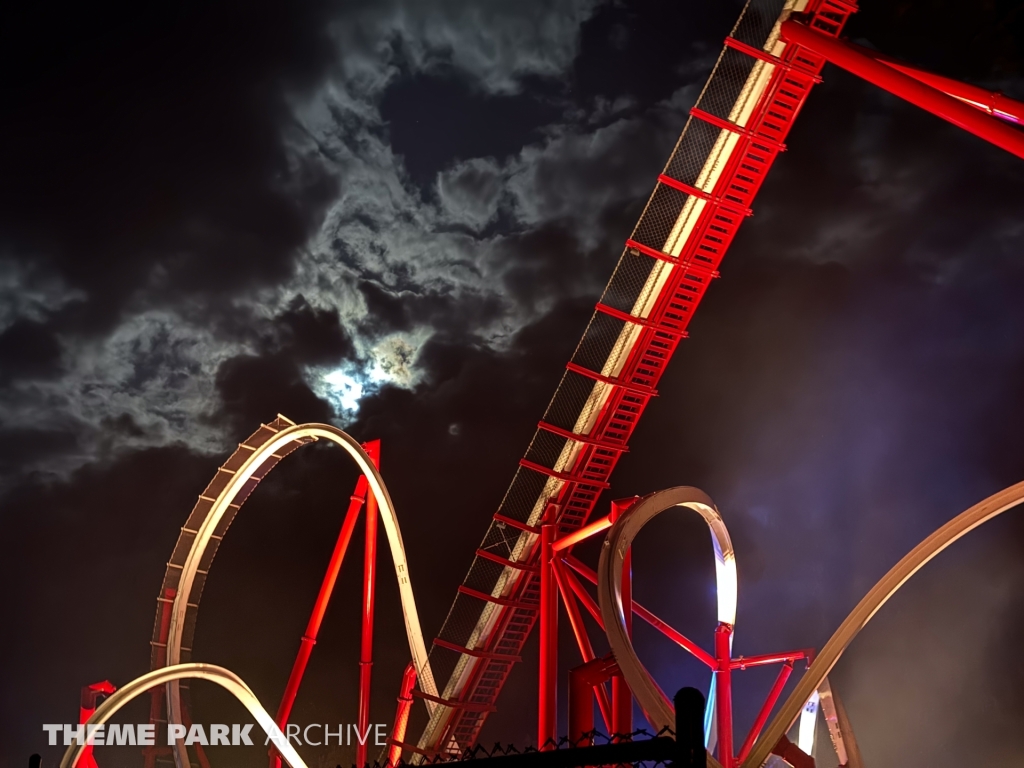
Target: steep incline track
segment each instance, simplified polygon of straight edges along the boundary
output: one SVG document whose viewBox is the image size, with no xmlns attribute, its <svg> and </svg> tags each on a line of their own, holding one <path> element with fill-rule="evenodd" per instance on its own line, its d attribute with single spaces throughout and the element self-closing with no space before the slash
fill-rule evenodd
<svg viewBox="0 0 1024 768">
<path fill-rule="evenodd" d="M 582 525 L 591 514 L 663 372 L 739 227 L 815 81 L 825 59 L 779 39 L 779 23 L 798 11 L 811 29 L 835 37 L 857 6 L 850 0 L 750 0 L 731 34 L 605 290 L 589 324 L 479 549 L 429 657 L 437 681 L 448 681 L 430 701 L 438 703 L 415 749 L 421 756 L 454 751 L 474 743 L 537 619 L 537 534 L 540 523 L 557 522 L 564 534 Z"/>
</svg>

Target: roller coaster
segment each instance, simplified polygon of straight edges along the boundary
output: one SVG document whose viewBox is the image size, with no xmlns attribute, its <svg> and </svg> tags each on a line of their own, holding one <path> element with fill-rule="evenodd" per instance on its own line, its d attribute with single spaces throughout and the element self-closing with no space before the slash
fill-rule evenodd
<svg viewBox="0 0 1024 768">
<path fill-rule="evenodd" d="M 709 766 L 760 768 L 773 754 L 798 768 L 812 765 L 814 725 L 820 708 L 841 766 L 863 766 L 850 720 L 827 676 L 857 634 L 908 579 L 935 556 L 970 531 L 1024 501 L 1024 482 L 979 502 L 935 532 L 902 559 L 869 591 L 824 647 L 733 658 L 732 645 L 738 595 L 736 557 L 724 519 L 711 499 L 696 488 L 676 487 L 640 498 L 612 501 L 608 515 L 593 519 L 602 495 L 635 427 L 738 229 L 826 62 L 830 62 L 1024 159 L 1024 103 L 928 72 L 839 39 L 855 5 L 851 0 L 749 0 L 740 15 L 625 248 L 478 550 L 438 637 L 427 650 L 420 627 L 398 516 L 378 468 L 380 443 L 360 444 L 336 426 L 294 423 L 280 415 L 241 443 L 200 495 L 170 557 L 157 601 L 150 672 L 127 684 L 87 714 L 88 723 L 103 723 L 130 700 L 148 692 L 152 723 L 190 723 L 184 679 L 208 679 L 226 688 L 246 706 L 273 740 L 269 766 L 307 767 L 279 729 L 288 719 L 358 519 L 365 512 L 358 727 L 369 724 L 378 521 L 383 522 L 398 582 L 411 660 L 404 675 L 385 759 L 390 765 L 454 758 L 473 745 L 535 625 L 539 635 L 537 745 L 543 751 L 557 743 L 558 620 L 561 601 L 583 662 L 569 671 L 568 736 L 575 744 L 592 738 L 595 705 L 609 734 L 632 733 L 634 701 L 655 731 L 673 726 L 673 705 L 636 655 L 631 638 L 634 618 L 649 624 L 709 667 L 712 681 L 707 698 L 704 740 Z M 192 645 L 202 592 L 221 541 L 245 501 L 274 466 L 294 450 L 319 440 L 337 444 L 355 461 L 361 472 L 276 715 L 272 719 L 244 682 L 227 670 L 193 661 Z M 632 599 L 630 546 L 638 531 L 658 514 L 677 507 L 698 513 L 710 529 L 716 564 L 718 620 L 709 652 Z M 732 713 L 732 676 L 741 670 L 775 664 L 780 672 L 737 751 Z M 146 767 L 194 765 L 186 745 L 146 749 Z M 596 570 L 574 557 L 572 549 L 586 539 L 604 536 Z M 428 723 L 414 740 L 406 735 L 414 700 L 424 701 Z M 89 745 L 71 745 L 61 767 L 94 764 Z M 611 653 L 597 657 L 584 615 L 601 630 Z M 807 667 L 785 702 L 778 703 L 798 661 Z M 368 763 L 367 746 L 358 746 L 356 764 Z M 207 756 L 197 746 L 194 762 L 209 768 Z M 799 719 L 799 738 L 792 744 L 786 736 Z"/>
</svg>

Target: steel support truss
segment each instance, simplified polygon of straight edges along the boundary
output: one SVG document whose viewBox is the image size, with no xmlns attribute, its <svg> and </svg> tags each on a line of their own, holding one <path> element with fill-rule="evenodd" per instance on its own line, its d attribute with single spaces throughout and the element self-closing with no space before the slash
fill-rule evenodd
<svg viewBox="0 0 1024 768">
<path fill-rule="evenodd" d="M 583 663 L 570 671 L 568 718 L 570 741 L 580 747 L 594 727 L 593 710 L 596 701 L 608 735 L 625 740 L 632 731 L 633 695 L 613 657 L 597 657 L 583 617 L 583 610 L 591 616 L 603 635 L 607 630 L 595 597 L 582 585 L 578 576 L 596 587 L 599 578 L 597 572 L 583 564 L 572 554 L 573 546 L 596 536 L 602 536 L 637 499 L 613 500 L 611 512 L 579 530 L 560 536 L 557 524 L 546 523 L 541 526 L 540 541 L 539 661 L 537 742 L 540 750 L 553 749 L 557 741 L 558 627 L 559 602 L 564 607 Z M 631 555 L 627 548 L 623 563 L 620 590 L 628 631 L 634 616 L 644 621 L 706 665 L 715 677 L 715 695 L 708 705 L 714 708 L 718 760 L 724 768 L 734 768 L 747 757 L 779 698 L 797 661 L 809 666 L 815 656 L 812 648 L 752 657 L 732 657 L 732 624 L 720 620 L 714 632 L 713 652 L 707 651 L 636 601 L 632 596 Z M 732 672 L 769 665 L 781 665 L 779 673 L 737 755 L 733 749 Z"/>
</svg>

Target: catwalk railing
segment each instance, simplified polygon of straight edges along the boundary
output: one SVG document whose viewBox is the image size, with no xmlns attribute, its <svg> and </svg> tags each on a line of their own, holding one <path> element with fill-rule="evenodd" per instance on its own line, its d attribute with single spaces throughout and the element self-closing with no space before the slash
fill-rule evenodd
<svg viewBox="0 0 1024 768">
<path fill-rule="evenodd" d="M 540 525 L 556 525 L 564 535 L 587 522 L 630 438 L 679 342 L 687 336 L 687 327 L 761 185 L 819 74 L 825 58 L 780 39 L 780 25 L 793 10 L 803 11 L 810 29 L 835 38 L 856 6 L 846 0 L 750 0 L 737 23 L 630 238 L 574 354 L 478 550 L 429 657 L 439 686 L 437 706 L 413 751 L 421 758 L 473 744 L 537 620 L 540 589 L 537 564 Z"/>
<path fill-rule="evenodd" d="M 622 562 L 599 579 L 572 556 L 572 546 L 615 517 L 586 525 L 661 377 L 740 225 L 827 60 L 1023 158 L 1024 103 L 928 72 L 837 38 L 855 4 L 842 0 L 748 0 L 640 218 L 480 547 L 429 656 L 423 643 L 396 516 L 377 469 L 374 444 L 363 446 L 329 425 L 296 425 L 282 417 L 252 434 L 222 466 L 193 509 L 168 563 L 151 641 L 153 671 L 189 661 L 200 596 L 219 542 L 245 499 L 282 457 L 315 439 L 329 439 L 346 449 L 363 470 L 278 712 L 278 723 L 287 719 L 358 513 L 367 504 L 359 702 L 359 724 L 368 723 L 376 549 L 376 504 L 379 500 L 399 585 L 412 661 L 404 676 L 387 760 L 396 765 L 406 749 L 414 762 L 449 761 L 473 745 L 538 617 L 548 611 L 550 629 L 544 647 L 553 648 L 557 594 L 562 596 L 576 630 L 580 602 L 608 634 L 610 645 L 627 642 L 633 612 L 711 666 L 717 678 L 709 711 L 729 717 L 730 673 L 751 661 L 730 658 L 732 620 L 721 616 L 711 655 L 630 600 L 628 578 L 618 585 L 623 626 L 614 628 L 605 607 Z M 785 733 L 813 693 L 830 707 L 826 673 L 858 630 L 901 582 L 877 586 L 863 615 L 852 615 L 821 653 L 761 737 L 757 738 L 798 656 L 764 656 L 762 661 L 785 665 L 762 713 L 736 756 L 731 751 L 732 722 L 718 721 L 719 755 L 725 764 L 757 768 L 772 750 L 794 763 Z M 658 688 L 631 654 L 617 674 L 581 640 L 580 686 L 592 689 L 610 732 L 630 731 L 633 696 L 652 723 L 665 724 L 670 704 L 647 694 Z M 152 694 L 151 721 L 189 724 L 177 676 Z M 554 733 L 553 654 L 542 664 L 540 729 Z M 430 720 L 416 744 L 405 743 L 405 730 L 414 698 L 424 699 Z M 570 570 L 596 582 L 603 597 L 600 611 Z M 893 570 L 903 581 L 933 554 L 928 549 L 919 559 Z M 169 748 L 147 751 L 146 768 L 172 756 Z M 187 768 L 189 756 L 183 747 L 172 755 L 179 768 Z M 587 732 L 579 725 L 594 711 L 581 708 L 573 733 Z M 593 679 L 611 676 L 611 696 Z M 196 751 L 201 768 L 210 768 L 203 752 Z"/>
</svg>

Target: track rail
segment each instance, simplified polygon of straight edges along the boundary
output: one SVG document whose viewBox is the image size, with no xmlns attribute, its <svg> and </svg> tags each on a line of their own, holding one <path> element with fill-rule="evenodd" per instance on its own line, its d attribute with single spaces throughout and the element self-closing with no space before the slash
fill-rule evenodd
<svg viewBox="0 0 1024 768">
<path fill-rule="evenodd" d="M 342 447 L 358 465 L 379 505 L 383 525 L 388 538 L 399 587 L 407 638 L 420 685 L 429 692 L 436 692 L 423 639 L 409 574 L 404 544 L 393 503 L 377 468 L 359 443 L 342 430 L 327 424 L 295 424 L 281 415 L 269 425 L 264 425 L 245 441 L 219 469 L 199 499 L 182 531 L 168 566 L 158 606 L 152 664 L 155 668 L 178 665 L 186 654 L 190 655 L 200 596 L 214 556 L 228 526 L 261 479 L 284 457 L 301 446 L 323 439 Z M 167 684 L 167 722 L 181 723 L 183 717 L 181 689 L 177 678 Z M 177 744 L 173 753 L 178 768 L 190 768 L 186 746 Z M 428 711 L 436 706 L 429 701 Z"/>
<path fill-rule="evenodd" d="M 307 768 L 305 763 L 245 682 L 233 672 L 217 665 L 197 663 L 187 663 L 153 670 L 133 680 L 109 696 L 86 721 L 86 733 L 89 726 L 104 724 L 123 707 L 152 688 L 175 683 L 183 679 L 199 679 L 213 682 L 224 688 L 246 707 L 281 752 L 291 768 Z M 87 746 L 84 741 L 70 745 L 62 757 L 60 768 L 75 768 Z"/>
<path fill-rule="evenodd" d="M 705 520 L 710 530 L 715 554 L 718 621 L 735 626 L 738 586 L 735 554 L 726 525 L 713 501 L 699 489 L 684 486 L 665 490 L 644 497 L 622 515 L 610 529 L 603 543 L 598 570 L 598 599 L 604 626 L 612 653 L 632 692 L 651 726 L 657 731 L 675 726 L 675 713 L 672 704 L 640 661 L 633 647 L 624 610 L 622 593 L 623 565 L 635 536 L 655 516 L 675 507 L 684 507 L 696 512 Z"/>
<path fill-rule="evenodd" d="M 837 36 L 856 4 L 845 0 L 750 0 L 731 34 L 607 286 L 466 576 L 431 654 L 432 667 L 444 684 L 440 698 L 452 704 L 436 708 L 418 741 L 415 759 L 440 752 L 457 752 L 475 741 L 536 621 L 539 590 L 536 567 L 539 537 L 530 528 L 555 523 L 563 534 L 581 527 L 591 514 L 675 350 L 725 254 L 813 85 L 818 81 L 824 58 L 780 39 L 779 26 L 792 12 L 804 12 L 809 27 L 824 35 Z"/>
<path fill-rule="evenodd" d="M 795 722 L 804 704 L 823 681 L 858 634 L 884 605 L 909 579 L 929 562 L 954 543 L 975 529 L 1024 502 L 1024 481 L 994 494 L 968 509 L 930 535 L 896 564 L 862 599 L 828 641 L 742 764 L 741 768 L 760 768 L 767 759 L 773 747 Z"/>
</svg>

